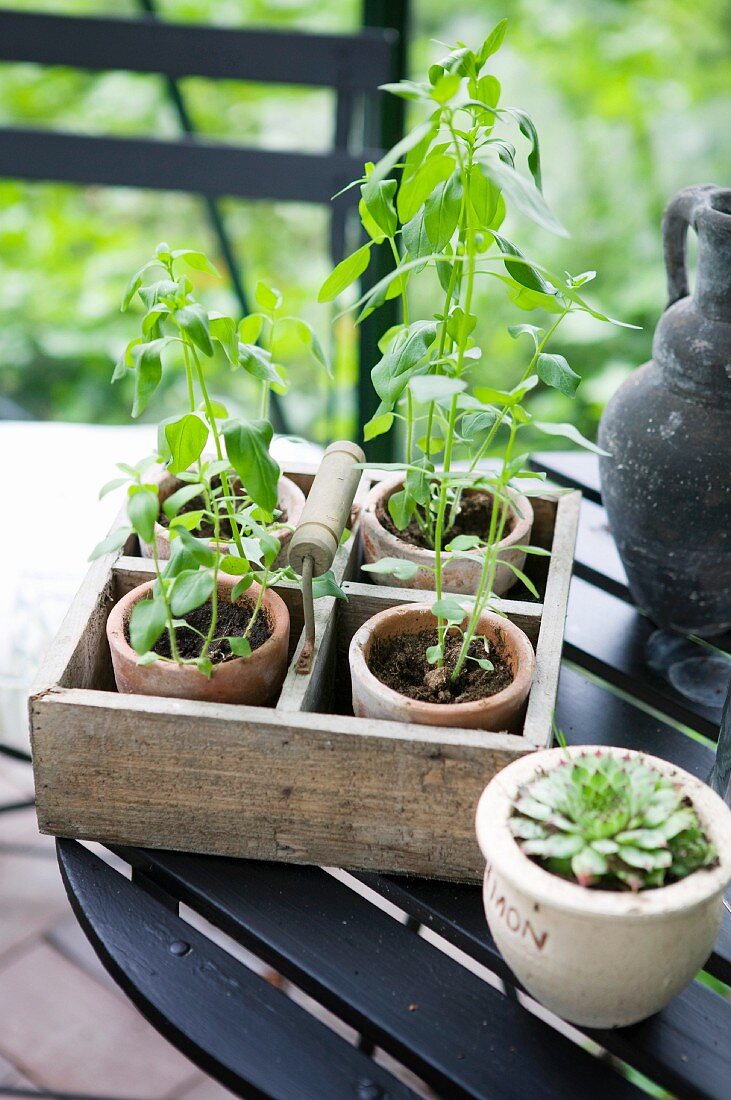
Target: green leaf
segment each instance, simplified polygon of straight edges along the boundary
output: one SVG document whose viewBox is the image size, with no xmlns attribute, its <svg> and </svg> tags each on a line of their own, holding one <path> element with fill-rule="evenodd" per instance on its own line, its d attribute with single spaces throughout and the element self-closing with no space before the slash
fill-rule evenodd
<svg viewBox="0 0 731 1100">
<path fill-rule="evenodd" d="M 94 549 L 89 557 L 90 561 L 95 560 L 100 557 L 118 550 L 123 546 L 132 532 L 132 527 L 125 526 L 118 528 L 105 537 Z"/>
<path fill-rule="evenodd" d="M 262 329 L 264 318 L 260 313 L 255 313 L 249 315 L 241 320 L 238 331 L 239 339 L 246 344 L 255 344 L 258 339 Z"/>
<path fill-rule="evenodd" d="M 496 214 L 500 197 L 500 190 L 492 181 L 485 176 L 479 164 L 474 164 L 470 170 L 469 181 L 469 198 L 480 228 L 487 228 L 491 226 Z"/>
<path fill-rule="evenodd" d="M 209 323 L 209 332 L 211 339 L 219 342 L 223 349 L 229 362 L 233 365 L 238 365 L 238 337 L 236 324 L 233 318 L 212 311 L 208 313 Z"/>
<path fill-rule="evenodd" d="M 408 222 L 424 204 L 438 184 L 446 181 L 453 173 L 455 166 L 454 158 L 446 155 L 436 155 L 428 158 L 407 181 L 403 181 L 399 189 L 397 199 L 397 206 L 399 217 L 402 223 Z"/>
<path fill-rule="evenodd" d="M 361 567 L 365 571 L 394 576 L 401 580 L 407 581 L 413 578 L 418 571 L 418 566 L 413 562 L 398 558 L 391 557 L 387 557 L 370 564 L 366 564 Z"/>
<path fill-rule="evenodd" d="M 125 477 L 120 478 L 116 478 L 109 481 L 104 484 L 99 492 L 99 500 L 103 498 L 109 493 L 125 484 L 129 480 Z"/>
<path fill-rule="evenodd" d="M 371 195 L 375 194 L 378 183 L 387 177 L 405 154 L 418 145 L 429 134 L 429 141 L 434 132 L 434 124 L 431 120 L 427 120 L 408 133 L 388 151 L 380 161 L 376 163 L 368 178 L 364 195 L 366 202 L 370 201 Z"/>
<path fill-rule="evenodd" d="M 247 658 L 251 656 L 252 651 L 250 642 L 245 636 L 229 636 L 225 639 L 228 641 L 232 653 L 239 657 Z"/>
<path fill-rule="evenodd" d="M 128 517 L 135 531 L 142 540 L 148 543 L 153 541 L 155 524 L 158 518 L 160 505 L 157 493 L 149 488 L 138 488 L 132 487 L 127 505 Z"/>
<path fill-rule="evenodd" d="M 312 588 L 313 594 L 313 599 L 318 599 L 326 596 L 330 596 L 347 601 L 347 597 L 345 593 L 338 584 L 331 569 L 318 576 L 313 578 Z"/>
<path fill-rule="evenodd" d="M 373 192 L 369 192 L 369 199 L 364 194 L 367 184 L 361 186 L 362 197 L 359 206 L 362 221 L 369 235 L 377 242 L 387 237 L 394 237 L 397 226 L 397 218 L 394 204 L 397 182 L 394 178 L 380 181 Z"/>
<path fill-rule="evenodd" d="M 273 432 L 271 424 L 265 420 L 248 421 L 232 419 L 223 424 L 223 432 L 228 457 L 237 473 L 245 490 L 254 502 L 259 505 L 270 515 L 277 506 L 277 489 L 280 472 L 279 466 L 269 453 L 269 447 Z"/>
<path fill-rule="evenodd" d="M 536 599 L 540 599 L 539 593 L 534 583 L 528 578 L 526 574 L 510 561 L 506 559 L 501 559 L 501 564 L 506 565 L 525 586 L 528 590 Z"/>
<path fill-rule="evenodd" d="M 170 524 L 170 532 L 179 530 L 181 527 L 191 531 L 197 528 L 200 524 L 205 512 L 204 508 L 199 510 L 192 510 L 176 516 L 171 519 Z"/>
<path fill-rule="evenodd" d="M 467 613 L 458 599 L 454 596 L 446 596 L 434 603 L 431 608 L 432 614 L 441 619 L 445 619 L 449 624 L 459 626 L 464 620 Z"/>
<path fill-rule="evenodd" d="M 388 508 L 389 514 L 394 523 L 399 530 L 403 530 L 408 524 L 416 509 L 416 501 L 414 497 L 408 490 L 405 489 L 392 493 L 388 501 Z"/>
<path fill-rule="evenodd" d="M 216 554 L 209 544 L 208 540 L 195 537 L 184 529 L 180 529 L 178 534 L 182 546 L 190 555 L 196 563 L 208 568 L 214 565 Z"/>
<path fill-rule="evenodd" d="M 250 570 L 250 564 L 247 559 L 231 554 L 226 554 L 222 559 L 219 567 L 221 571 L 229 575 L 240 576 L 247 574 Z"/>
<path fill-rule="evenodd" d="M 537 189 L 541 192 L 542 186 L 539 141 L 537 132 L 534 123 L 523 109 L 511 108 L 510 113 L 517 119 L 521 133 L 531 142 L 531 148 L 527 160 L 528 166 Z"/>
<path fill-rule="evenodd" d="M 390 412 L 381 413 L 377 412 L 364 426 L 363 433 L 363 439 L 367 442 L 376 437 L 389 431 L 394 421 L 394 415 Z"/>
<path fill-rule="evenodd" d="M 165 435 L 170 454 L 168 469 L 174 474 L 186 470 L 200 458 L 208 439 L 209 429 L 199 416 L 193 413 L 188 413 L 179 419 L 165 425 Z"/>
<path fill-rule="evenodd" d="M 452 540 L 445 548 L 448 552 L 452 552 L 456 551 L 463 552 L 472 550 L 478 548 L 483 544 L 481 539 L 477 536 L 473 535 L 459 535 Z"/>
<path fill-rule="evenodd" d="M 609 453 L 584 437 L 574 425 L 569 423 L 560 423 L 540 422 L 533 420 L 531 426 L 546 435 L 563 437 L 600 456 L 610 457 Z"/>
<path fill-rule="evenodd" d="M 364 273 L 369 264 L 371 243 L 364 245 L 338 264 L 321 286 L 318 296 L 318 302 L 327 302 L 333 300 Z"/>
<path fill-rule="evenodd" d="M 441 76 L 432 88 L 431 93 L 432 98 L 439 104 L 446 104 L 457 92 L 461 85 L 461 78 L 459 74 L 455 73 Z"/>
<path fill-rule="evenodd" d="M 271 312 L 276 311 L 280 306 L 282 302 L 282 296 L 278 289 L 269 286 L 262 281 L 258 281 L 255 290 L 255 300 L 261 307 Z"/>
<path fill-rule="evenodd" d="M 411 379 L 408 384 L 416 400 L 423 403 L 438 402 L 451 397 L 455 394 L 464 391 L 467 387 L 467 383 L 462 379 L 441 375 L 421 375 Z"/>
<path fill-rule="evenodd" d="M 513 339 L 518 339 L 520 335 L 526 334 L 530 335 L 536 348 L 538 347 L 540 340 L 544 333 L 544 330 L 536 326 L 528 324 L 509 325 L 508 331 Z"/>
<path fill-rule="evenodd" d="M 555 295 L 555 288 L 526 260 L 521 250 L 506 238 L 491 230 L 491 233 L 503 254 L 516 257 L 518 262 L 505 261 L 505 268 L 515 281 L 530 290 L 545 294 Z"/>
<path fill-rule="evenodd" d="M 458 173 L 453 173 L 449 179 L 437 186 L 425 203 L 424 212 L 424 227 L 435 252 L 441 252 L 450 241 L 457 227 L 460 213 L 462 196 L 462 184 Z"/>
<path fill-rule="evenodd" d="M 165 607 L 162 599 L 151 599 L 147 598 L 137 602 L 134 606 L 129 622 L 129 632 L 130 642 L 134 650 L 139 654 L 145 654 L 151 650 L 165 629 L 167 619 Z"/>
<path fill-rule="evenodd" d="M 305 345 L 309 346 L 315 359 L 324 367 L 329 377 L 332 378 L 333 374 L 329 360 L 313 327 L 306 320 L 295 318 L 296 325 L 295 326 L 300 338 Z"/>
<path fill-rule="evenodd" d="M 158 339 L 146 344 L 139 344 L 133 349 L 135 378 L 132 417 L 136 418 L 144 411 L 151 397 L 159 385 L 162 375 L 161 353 L 167 342 L 165 339 Z"/>
<path fill-rule="evenodd" d="M 436 338 L 437 322 L 419 321 L 409 326 L 395 342 L 394 347 L 372 369 L 371 375 L 376 391 L 384 404 L 392 407 L 402 394 L 410 378 L 426 355 L 429 348 Z"/>
<path fill-rule="evenodd" d="M 175 318 L 180 327 L 189 337 L 192 342 L 208 357 L 213 356 L 213 347 L 209 327 L 209 320 L 207 312 L 203 307 L 196 303 L 192 303 L 179 309 L 175 313 Z"/>
<path fill-rule="evenodd" d="M 182 259 L 190 268 L 203 271 L 220 278 L 220 273 L 203 252 L 197 250 L 183 249 L 178 250 L 174 250 L 171 254 L 174 259 Z"/>
<path fill-rule="evenodd" d="M 271 352 L 254 344 L 250 345 L 239 343 L 238 348 L 238 362 L 245 371 L 257 380 L 267 382 L 274 385 L 281 385 L 284 379 L 271 360 Z"/>
<path fill-rule="evenodd" d="M 126 311 L 142 283 L 142 279 L 144 274 L 150 267 L 155 266 L 155 261 L 148 261 L 132 276 L 127 286 L 123 300 L 120 308 L 122 312 Z"/>
<path fill-rule="evenodd" d="M 580 376 L 574 372 L 564 357 L 557 354 L 542 353 L 538 357 L 536 367 L 538 376 L 546 385 L 555 388 L 568 397 L 574 397 L 581 380 Z"/>
<path fill-rule="evenodd" d="M 505 38 L 508 23 L 508 19 L 502 19 L 493 29 L 484 41 L 477 55 L 479 67 L 482 68 L 489 57 L 499 50 Z"/>
<path fill-rule="evenodd" d="M 493 181 L 516 206 L 522 212 L 537 224 L 558 236 L 568 236 L 566 231 L 549 209 L 541 193 L 532 182 L 522 176 L 513 168 L 496 157 L 485 163 L 485 171 Z"/>
<path fill-rule="evenodd" d="M 213 590 L 213 576 L 206 570 L 185 570 L 175 577 L 170 592 L 170 605 L 173 615 L 181 618 L 206 602 L 211 597 Z"/>
<path fill-rule="evenodd" d="M 436 644 L 436 645 L 428 647 L 425 654 L 428 664 L 436 664 L 442 656 L 442 650 L 440 645 Z"/>
<path fill-rule="evenodd" d="M 432 246 L 426 230 L 424 209 L 420 209 L 402 228 L 402 239 L 410 260 L 417 260 L 429 256 L 432 252 Z"/>
<path fill-rule="evenodd" d="M 254 575 L 250 573 L 243 576 L 232 589 L 230 598 L 232 603 L 237 602 L 241 596 L 245 594 L 254 582 Z"/>
</svg>

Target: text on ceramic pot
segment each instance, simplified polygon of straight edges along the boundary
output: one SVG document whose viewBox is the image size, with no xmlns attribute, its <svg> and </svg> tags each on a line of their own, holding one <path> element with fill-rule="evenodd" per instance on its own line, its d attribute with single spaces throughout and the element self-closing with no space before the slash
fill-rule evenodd
<svg viewBox="0 0 731 1100">
<path fill-rule="evenodd" d="M 510 932 L 519 936 L 523 939 L 531 938 L 537 950 L 542 951 L 548 939 L 548 931 L 537 932 L 529 918 L 523 915 L 517 907 L 508 901 L 501 889 L 496 878 L 493 874 L 491 866 L 488 862 L 486 869 L 485 886 L 485 902 L 490 905 Z"/>
</svg>

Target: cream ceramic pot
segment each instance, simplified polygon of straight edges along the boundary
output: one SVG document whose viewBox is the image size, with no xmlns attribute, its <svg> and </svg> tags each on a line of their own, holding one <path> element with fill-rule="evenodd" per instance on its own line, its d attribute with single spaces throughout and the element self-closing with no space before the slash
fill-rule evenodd
<svg viewBox="0 0 731 1100">
<path fill-rule="evenodd" d="M 395 535 L 382 525 L 378 517 L 379 506 L 387 507 L 391 495 L 403 487 L 403 474 L 398 474 L 378 482 L 371 490 L 361 514 L 362 545 L 364 562 L 370 564 L 388 556 L 408 560 L 421 567 L 414 577 L 406 581 L 387 574 L 368 572 L 369 579 L 386 586 L 433 590 L 435 552 L 413 544 Z M 515 575 L 505 562 L 509 561 L 521 571 L 525 565 L 526 555 L 515 547 L 529 544 L 533 522 L 533 510 L 528 498 L 508 487 L 513 502 L 512 527 L 500 543 L 499 557 L 492 589 L 496 595 L 503 595 L 516 581 Z M 472 595 L 477 589 L 482 569 L 482 556 L 476 551 L 473 556 L 446 557 L 442 572 L 444 591 Z"/>
<path fill-rule="evenodd" d="M 299 486 L 286 476 L 281 476 L 278 483 L 278 508 L 286 514 L 286 524 L 295 527 L 301 517 L 306 498 Z M 159 480 L 159 497 L 161 510 L 165 500 L 184 484 L 172 474 L 164 471 Z M 170 558 L 170 542 L 168 528 L 157 521 L 155 527 L 155 537 L 158 556 L 162 561 Z M 281 549 L 275 563 L 276 568 L 287 563 L 287 547 L 293 533 L 291 527 L 273 528 L 272 533 L 281 542 Z M 141 541 L 140 546 L 142 556 L 148 558 L 153 555 L 150 545 Z M 228 543 L 221 543 L 222 553 L 228 553 Z"/>
<path fill-rule="evenodd" d="M 539 771 L 557 765 L 564 756 L 564 749 L 552 749 L 520 758 L 501 771 L 486 788 L 479 802 L 476 821 L 477 839 L 487 863 L 482 896 L 490 930 L 507 964 L 530 994 L 561 1017 L 584 1027 L 611 1028 L 632 1024 L 660 1010 L 691 981 L 710 954 L 721 924 L 723 891 L 731 880 L 731 812 L 709 786 L 673 765 L 649 755 L 633 752 L 683 787 L 720 857 L 717 867 L 700 870 L 669 886 L 632 893 L 588 889 L 549 873 L 521 852 L 507 825 L 516 791 Z M 629 750 L 601 749 L 623 758 Z M 596 747 L 569 749 L 572 756 Z"/>
</svg>

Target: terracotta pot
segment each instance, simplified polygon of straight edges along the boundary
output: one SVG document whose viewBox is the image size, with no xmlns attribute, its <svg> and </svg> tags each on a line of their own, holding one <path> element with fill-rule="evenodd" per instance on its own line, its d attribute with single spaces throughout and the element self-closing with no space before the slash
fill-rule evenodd
<svg viewBox="0 0 731 1100">
<path fill-rule="evenodd" d="M 428 590 L 434 590 L 434 551 L 419 547 L 393 534 L 382 525 L 378 518 L 379 505 L 386 507 L 391 495 L 403 487 L 403 474 L 398 474 L 379 482 L 371 489 L 361 516 L 362 545 L 364 562 L 370 564 L 387 557 L 401 558 L 432 569 L 421 568 L 409 581 L 400 580 L 392 575 L 368 572 L 368 577 L 376 583 L 393 587 L 404 587 Z M 513 547 L 529 544 L 533 521 L 533 510 L 528 498 L 509 488 L 509 493 L 518 511 L 512 511 L 512 528 L 500 542 L 500 552 L 492 590 L 498 595 L 504 594 L 517 581 L 514 573 L 504 562 L 509 561 L 521 570 L 524 566 L 526 555 Z M 482 557 L 479 551 L 474 551 L 474 558 L 450 558 L 448 554 L 442 570 L 444 591 L 466 594 L 474 593 L 477 589 L 482 567 Z"/>
<path fill-rule="evenodd" d="M 476 822 L 477 838 L 487 863 L 482 894 L 489 928 L 505 960 L 526 989 L 548 1008 L 569 1021 L 587 1027 L 607 1028 L 630 1025 L 660 1010 L 695 976 L 710 954 L 721 924 L 723 892 L 731 879 L 731 813 L 709 786 L 673 765 L 646 754 L 634 753 L 680 784 L 689 797 L 719 855 L 718 867 L 700 870 L 671 885 L 632 893 L 585 888 L 546 871 L 520 850 L 507 825 L 517 790 L 542 770 L 557 765 L 564 756 L 564 749 L 553 749 L 523 757 L 506 767 L 491 781 L 480 799 Z M 602 749 L 619 757 L 627 756 L 626 749 Z M 572 756 L 596 747 L 569 749 Z"/>
<path fill-rule="evenodd" d="M 484 612 L 479 621 L 479 633 L 488 637 L 510 661 L 514 678 L 508 687 L 485 699 L 463 703 L 445 704 L 421 702 L 396 692 L 380 681 L 369 668 L 369 658 L 376 639 L 413 634 L 435 627 L 436 621 L 428 605 L 410 604 L 393 607 L 376 614 L 361 626 L 351 641 L 349 655 L 352 683 L 353 710 L 356 716 L 428 725 L 501 731 L 517 729 L 521 723 L 535 668 L 535 652 L 526 634 L 511 622 L 491 612 Z"/>
<path fill-rule="evenodd" d="M 106 628 L 118 692 L 251 705 L 265 705 L 273 701 L 281 688 L 287 671 L 289 635 L 289 613 L 285 604 L 276 592 L 270 589 L 264 594 L 263 605 L 273 626 L 271 636 L 247 658 L 234 658 L 215 666 L 209 679 L 191 665 L 178 665 L 165 660 L 144 667 L 137 663 L 137 655 L 127 640 L 126 629 L 135 603 L 149 596 L 154 582 L 148 582 L 135 588 L 120 599 L 110 613 Z M 219 598 L 228 600 L 237 578 L 220 574 L 218 581 Z M 254 583 L 236 603 L 253 606 L 259 587 Z"/>
<path fill-rule="evenodd" d="M 278 481 L 278 506 L 286 515 L 286 523 L 295 526 L 299 522 L 306 500 L 304 493 L 293 481 L 283 475 Z M 159 496 L 161 508 L 165 500 L 184 484 L 174 475 L 165 471 L 159 481 Z M 154 525 L 158 556 L 162 561 L 170 558 L 170 544 L 168 528 L 159 522 Z M 293 533 L 289 527 L 273 528 L 272 533 L 280 540 L 281 550 L 275 562 L 276 567 L 287 565 L 287 547 Z M 140 540 L 141 556 L 148 558 L 153 557 L 150 545 Z M 228 553 L 228 544 L 223 543 L 221 548 L 224 553 Z M 211 541 L 210 546 L 216 545 Z"/>
</svg>

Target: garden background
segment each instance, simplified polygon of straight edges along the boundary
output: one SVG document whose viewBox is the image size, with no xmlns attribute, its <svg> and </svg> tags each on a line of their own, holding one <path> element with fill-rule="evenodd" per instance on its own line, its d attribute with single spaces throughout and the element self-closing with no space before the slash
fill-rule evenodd
<svg viewBox="0 0 731 1100">
<path fill-rule="evenodd" d="M 664 204 L 678 188 L 699 182 L 724 182 L 727 166 L 720 137 L 731 106 L 728 51 L 729 0 L 462 0 L 413 0 L 409 67 L 419 73 L 444 50 L 437 42 L 480 41 L 486 29 L 506 14 L 510 20 L 507 43 L 495 63 L 506 101 L 529 111 L 541 136 L 546 197 L 572 237 L 554 238 L 524 220 L 509 227 L 509 237 L 550 267 L 578 272 L 597 267 L 592 299 L 608 313 L 642 326 L 642 332 L 599 326 L 585 316 L 569 323 L 558 347 L 583 377 L 577 406 L 552 389 L 535 396 L 532 409 L 543 419 L 577 419 L 580 429 L 592 436 L 602 407 L 627 373 L 650 356 L 652 331 L 665 297 L 659 225 Z M 128 421 L 131 393 L 109 383 L 113 362 L 136 326 L 118 310 L 122 287 L 160 239 L 217 254 L 201 200 L 181 193 L 0 181 L 0 417 L 116 423 Z M 174 136 L 180 129 L 161 77 L 114 72 L 96 74 L 24 64 L 0 65 L 0 121 L 96 133 Z M 316 304 L 317 290 L 327 271 L 327 211 L 317 207 L 225 200 L 222 204 L 250 296 L 259 277 L 278 285 L 292 310 L 310 318 L 324 340 L 331 339 L 329 307 Z M 330 92 L 189 79 L 179 82 L 199 133 L 217 140 L 274 148 L 326 149 L 331 137 L 322 120 L 332 118 Z M 345 31 L 359 25 L 359 0 L 159 0 L 160 17 L 218 24 Z M 297 395 L 287 406 L 291 429 L 318 441 L 355 434 L 353 394 L 357 345 L 349 321 L 341 321 L 337 337 L 337 370 L 329 400 L 322 380 L 292 346 L 292 374 Z M 487 286 L 478 300 L 485 377 L 510 384 L 523 349 L 506 334 L 508 303 Z M 22 0 L 4 5 L 21 10 L 135 16 L 141 12 L 136 0 Z M 240 372 L 229 379 L 222 370 L 218 387 L 232 408 L 247 403 Z M 229 289 L 212 279 L 202 293 L 208 307 L 237 310 Z"/>
</svg>

